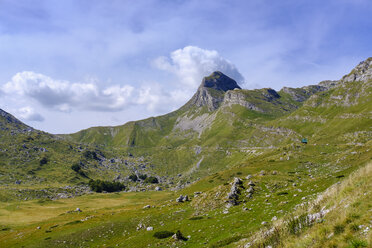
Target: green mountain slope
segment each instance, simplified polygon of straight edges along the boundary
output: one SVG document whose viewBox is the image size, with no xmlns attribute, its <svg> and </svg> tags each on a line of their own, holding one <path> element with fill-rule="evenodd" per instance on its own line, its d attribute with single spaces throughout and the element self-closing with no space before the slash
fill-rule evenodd
<svg viewBox="0 0 372 248">
<path fill-rule="evenodd" d="M 0 119 L 4 126 L 0 144 L 2 149 L 0 219 L 0 245 L 6 247 L 225 247 L 250 247 L 256 240 L 258 247 L 318 247 L 322 244 L 340 248 L 355 243 L 370 245 L 370 232 L 362 233 L 368 225 L 370 205 L 368 187 L 372 154 L 372 58 L 368 58 L 339 81 L 327 81 L 311 86 L 296 89 L 284 88 L 278 92 L 271 89 L 243 90 L 231 79 L 218 72 L 206 77 L 192 99 L 178 110 L 166 115 L 128 123 L 122 126 L 91 128 L 71 135 L 55 136 L 34 130 L 7 116 Z M 106 194 L 94 194 L 83 188 L 88 179 L 70 169 L 70 164 L 79 162 L 87 176 L 94 179 L 116 179 L 125 183 L 131 191 L 147 191 Z M 41 190 L 52 186 L 79 185 L 83 196 L 67 199 L 44 200 L 48 195 L 34 197 L 35 189 Z M 324 206 L 330 211 L 324 222 L 313 223 L 299 232 L 296 215 L 318 213 Z M 127 179 L 128 174 L 144 174 L 156 176 L 163 191 L 155 191 L 155 186 L 141 181 L 134 183 Z M 341 184 L 341 189 L 313 209 L 306 209 L 331 186 Z M 180 230 L 188 240 L 176 240 L 170 237 L 157 239 L 155 233 L 161 231 L 176 232 Z M 292 229 L 281 229 L 280 221 L 290 219 Z M 276 225 L 281 233 L 277 236 L 267 233 Z M 40 153 L 29 149 L 34 146 L 47 148 Z M 179 195 L 187 195 L 190 201 L 180 202 Z M 16 184 L 14 178 L 22 175 L 22 184 Z M 44 155 L 48 158 L 47 164 L 39 165 Z M 352 174 L 365 166 L 369 169 Z M 30 198 L 24 201 L 26 189 Z M 24 173 L 33 169 L 33 176 Z M 301 143 L 302 138 L 308 139 L 307 144 Z M 341 204 L 344 199 L 351 208 Z M 254 239 L 260 234 L 263 239 Z M 78 207 L 83 211 L 72 211 Z"/>
</svg>

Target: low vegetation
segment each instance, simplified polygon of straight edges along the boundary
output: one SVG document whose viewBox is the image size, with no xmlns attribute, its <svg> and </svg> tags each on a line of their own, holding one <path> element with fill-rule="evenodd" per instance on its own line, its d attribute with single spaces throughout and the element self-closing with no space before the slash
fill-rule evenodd
<svg viewBox="0 0 372 248">
<path fill-rule="evenodd" d="M 121 191 L 125 189 L 125 185 L 119 182 L 114 182 L 99 180 L 90 180 L 89 183 L 89 185 L 92 191 L 94 191 L 100 193 L 104 191 L 109 192 L 116 192 Z"/>
</svg>

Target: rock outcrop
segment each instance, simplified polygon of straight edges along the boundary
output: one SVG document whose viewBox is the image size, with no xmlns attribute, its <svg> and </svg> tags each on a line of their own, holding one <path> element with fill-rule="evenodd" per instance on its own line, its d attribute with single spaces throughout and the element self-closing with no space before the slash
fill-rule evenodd
<svg viewBox="0 0 372 248">
<path fill-rule="evenodd" d="M 237 82 L 229 77 L 218 71 L 216 71 L 209 76 L 204 78 L 202 82 L 197 91 L 191 99 L 186 105 L 193 105 L 199 107 L 206 106 L 209 111 L 213 111 L 217 109 L 223 101 L 224 97 L 224 93 L 230 90 L 241 89 Z"/>
<path fill-rule="evenodd" d="M 366 82 L 372 79 L 372 57 L 371 57 L 363 61 L 356 66 L 349 74 L 344 76 L 341 80 L 343 82 L 352 82 L 357 81 Z"/>
</svg>

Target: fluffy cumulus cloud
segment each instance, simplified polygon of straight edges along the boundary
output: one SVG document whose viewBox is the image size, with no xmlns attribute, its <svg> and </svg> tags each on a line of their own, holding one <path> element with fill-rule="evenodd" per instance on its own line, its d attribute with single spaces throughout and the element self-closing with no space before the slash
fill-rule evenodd
<svg viewBox="0 0 372 248">
<path fill-rule="evenodd" d="M 16 114 L 21 118 L 28 121 L 35 121 L 40 122 L 44 121 L 44 117 L 41 115 L 35 112 L 35 111 L 32 107 L 28 106 L 18 109 L 17 113 Z"/>
<path fill-rule="evenodd" d="M 32 105 L 36 103 L 47 109 L 62 112 L 67 112 L 78 111 L 83 112 L 87 111 L 94 112 L 117 112 L 122 111 L 132 106 L 143 106 L 151 113 L 155 114 L 168 112 L 186 101 L 189 95 L 184 92 L 177 89 L 171 90 L 165 90 L 160 84 L 153 82 L 145 84 L 136 88 L 130 85 L 111 85 L 104 88 L 99 88 L 97 80 L 90 80 L 92 83 L 73 83 L 63 80 L 57 80 L 42 74 L 37 73 L 30 71 L 26 71 L 15 74 L 7 83 L 0 87 L 0 91 L 7 97 L 12 99 L 16 102 L 23 100 Z M 34 109 L 30 107 L 23 107 L 16 112 L 21 119 L 32 121 L 42 121 L 45 119 L 39 114 L 35 113 Z"/>
<path fill-rule="evenodd" d="M 111 86 L 102 90 L 95 83 L 72 83 L 68 81 L 56 80 L 45 75 L 29 71 L 28 71 L 18 73 L 12 77 L 12 79 L 3 86 L 2 90 L 5 94 L 9 95 L 28 98 L 36 101 L 45 107 L 67 112 L 74 110 L 115 111 L 121 110 L 131 103 L 131 99 L 134 88 L 130 85 L 118 86 Z"/>
<path fill-rule="evenodd" d="M 194 88 L 200 84 L 202 78 L 210 74 L 214 71 L 220 71 L 236 80 L 239 83 L 243 83 L 244 79 L 234 64 L 224 58 L 215 50 L 208 50 L 193 46 L 188 46 L 174 51 L 170 54 L 170 57 L 166 57 L 162 56 L 157 58 L 153 61 L 153 65 L 157 68 L 175 74 L 181 83 L 189 87 Z"/>
</svg>

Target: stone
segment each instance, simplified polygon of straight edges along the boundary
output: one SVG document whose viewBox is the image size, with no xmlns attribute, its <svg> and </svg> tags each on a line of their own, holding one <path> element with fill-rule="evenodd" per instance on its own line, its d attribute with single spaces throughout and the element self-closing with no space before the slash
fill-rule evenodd
<svg viewBox="0 0 372 248">
<path fill-rule="evenodd" d="M 188 195 L 182 196 L 184 195 L 180 195 L 176 200 L 176 202 L 182 202 L 189 201 L 189 199 Z"/>
<path fill-rule="evenodd" d="M 154 229 L 154 228 L 150 226 L 145 229 L 148 231 L 153 231 Z"/>
<path fill-rule="evenodd" d="M 252 178 L 252 175 L 247 175 L 246 178 L 248 180 Z"/>
<path fill-rule="evenodd" d="M 83 211 L 79 208 L 76 208 L 75 212 L 81 212 Z"/>
<path fill-rule="evenodd" d="M 156 188 L 155 186 L 155 191 L 162 191 L 162 188 L 158 186 Z"/>
<path fill-rule="evenodd" d="M 237 184 L 238 185 L 242 184 L 242 180 L 239 178 L 235 177 L 233 183 L 233 184 Z"/>
<path fill-rule="evenodd" d="M 245 191 L 248 193 L 253 193 L 254 192 L 254 188 L 252 186 L 250 187 Z"/>
<path fill-rule="evenodd" d="M 151 206 L 149 205 L 147 205 L 142 208 L 144 209 L 151 208 Z"/>
</svg>

